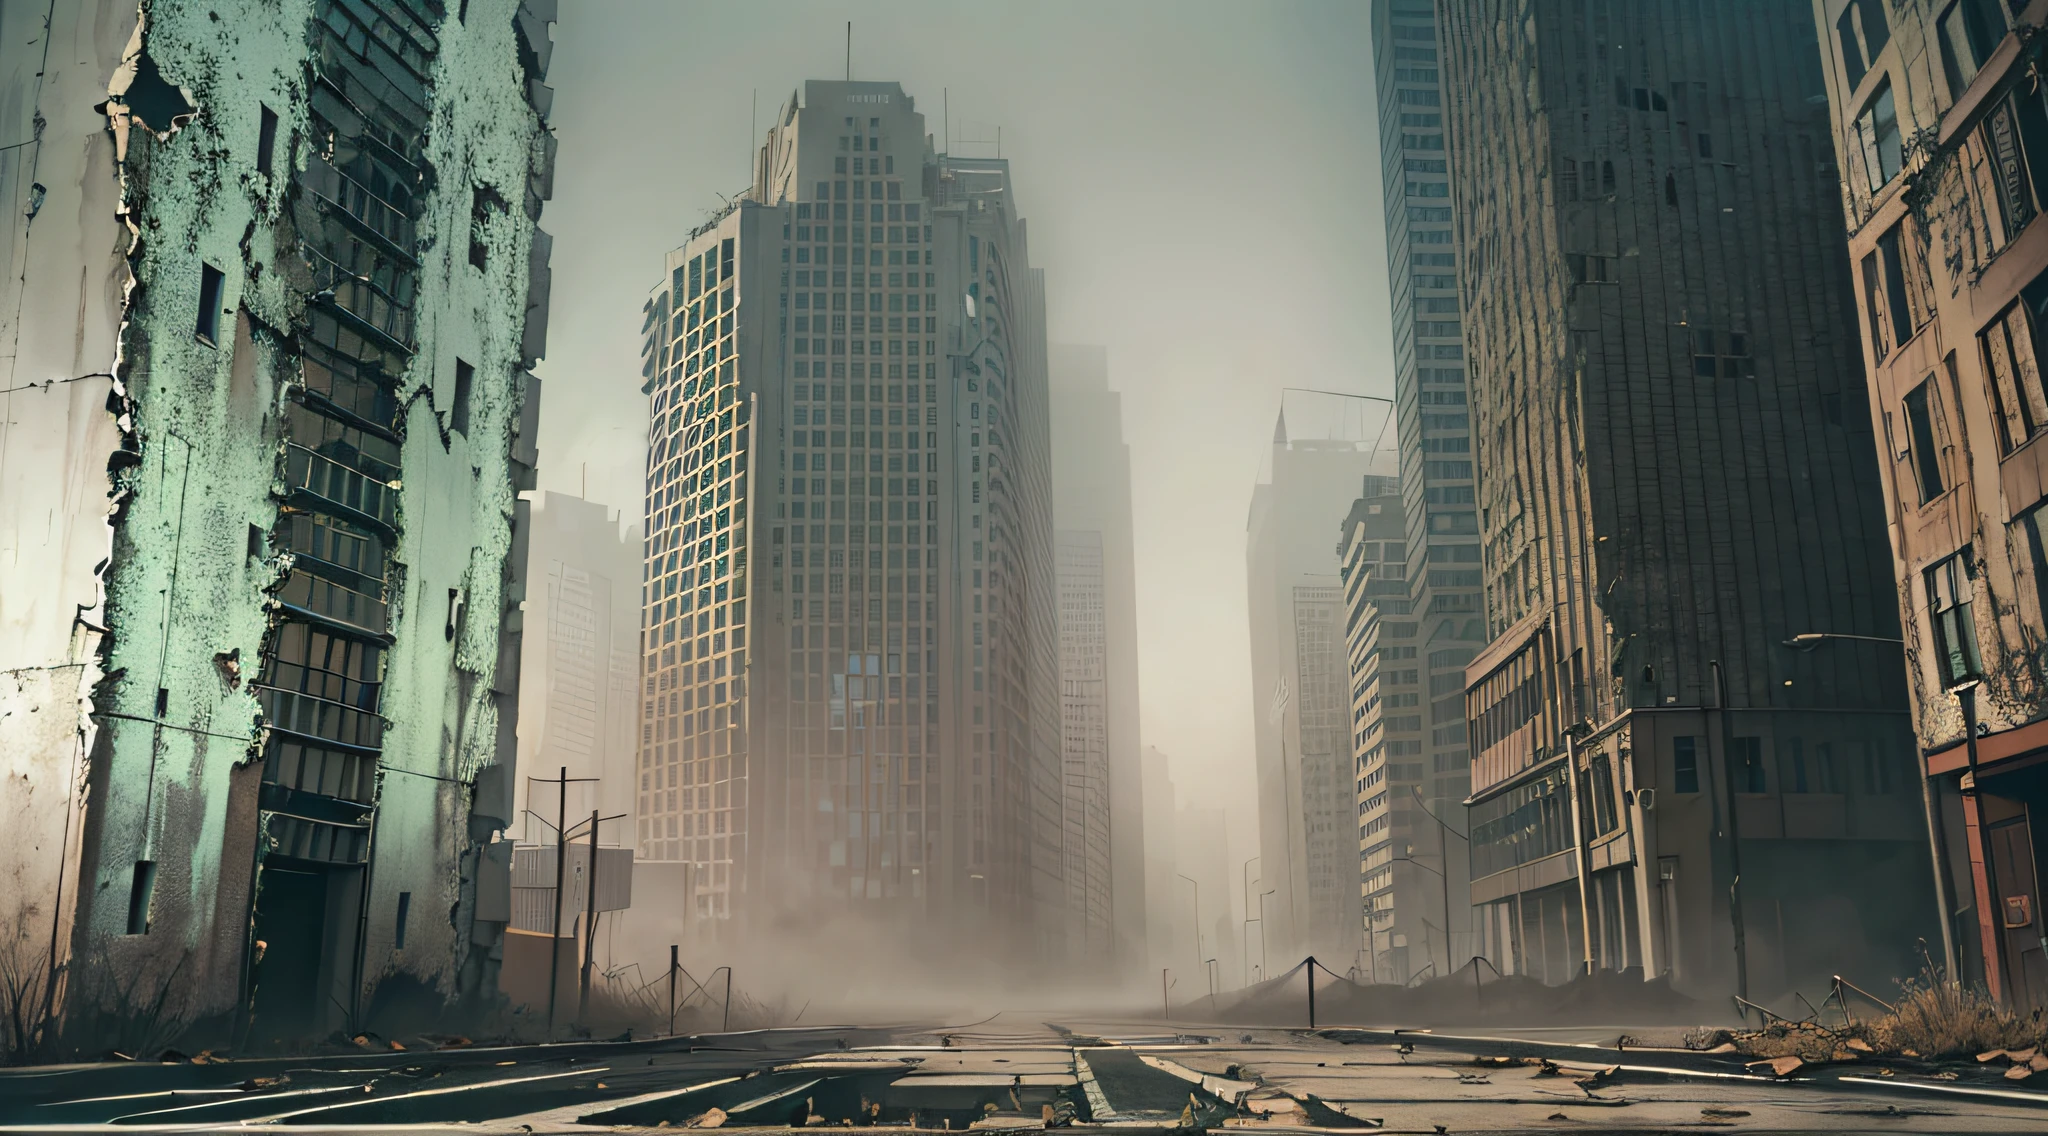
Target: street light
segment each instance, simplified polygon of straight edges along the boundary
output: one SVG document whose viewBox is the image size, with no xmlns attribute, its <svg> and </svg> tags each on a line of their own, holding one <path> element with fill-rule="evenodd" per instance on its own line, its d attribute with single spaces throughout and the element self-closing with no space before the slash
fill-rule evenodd
<svg viewBox="0 0 2048 1136">
<path fill-rule="evenodd" d="M 1241 868 L 1241 875 L 1244 880 L 1244 908 L 1246 915 L 1241 927 L 1241 950 L 1245 968 L 1246 984 L 1250 984 L 1250 967 L 1248 945 L 1248 928 L 1251 921 L 1249 882 L 1248 870 L 1251 863 L 1261 861 L 1262 857 L 1256 855 L 1246 860 Z"/>
<path fill-rule="evenodd" d="M 1198 960 L 1202 957 L 1201 940 L 1201 927 L 1199 917 L 1199 885 L 1197 881 L 1185 874 L 1175 873 L 1178 877 L 1190 883 L 1193 888 L 1194 910 L 1194 926 L 1197 943 L 1194 957 Z"/>
<path fill-rule="evenodd" d="M 1440 830 L 1439 843 L 1440 857 L 1445 869 L 1438 873 L 1442 885 L 1445 941 L 1445 975 L 1450 973 L 1453 961 L 1450 924 L 1451 918 L 1448 878 L 1448 849 L 1444 841 L 1443 832 L 1458 836 L 1470 847 L 1469 835 L 1459 833 L 1430 809 L 1415 786 L 1410 784 L 1410 792 L 1418 808 L 1435 821 Z"/>
<path fill-rule="evenodd" d="M 1919 784 L 1924 821 L 1929 836 L 1939 928 L 1944 958 L 1945 975 L 1950 983 L 1958 982 L 1957 958 L 1951 916 L 1953 908 L 1949 890 L 1949 874 L 1947 849 L 1941 814 L 1934 800 L 1923 754 Z M 1872 642 L 1904 648 L 1904 639 L 1850 634 L 1808 632 L 1795 635 L 1783 642 L 1786 647 L 1809 652 L 1826 642 L 1837 640 Z M 1974 778 L 1975 756 L 1975 679 L 1949 689 L 1958 699 L 1966 719 L 1966 756 Z"/>
<path fill-rule="evenodd" d="M 1260 966 L 1262 978 L 1270 976 L 1269 961 L 1267 947 L 1266 921 L 1264 917 L 1263 908 L 1265 897 L 1277 893 L 1277 889 L 1269 889 L 1258 895 L 1259 903 L 1261 935 L 1261 962 Z"/>
</svg>

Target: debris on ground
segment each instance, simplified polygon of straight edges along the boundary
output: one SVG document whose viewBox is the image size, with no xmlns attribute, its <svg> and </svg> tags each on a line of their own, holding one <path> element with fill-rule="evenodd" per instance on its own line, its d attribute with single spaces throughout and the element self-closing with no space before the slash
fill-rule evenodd
<svg viewBox="0 0 2048 1136">
<path fill-rule="evenodd" d="M 1754 1073 L 1761 1074 L 1767 1073 L 1780 1078 L 1786 1077 L 1804 1066 L 1805 1061 L 1794 1055 L 1784 1055 L 1763 1060 L 1745 1063 L 1745 1067 Z"/>
</svg>

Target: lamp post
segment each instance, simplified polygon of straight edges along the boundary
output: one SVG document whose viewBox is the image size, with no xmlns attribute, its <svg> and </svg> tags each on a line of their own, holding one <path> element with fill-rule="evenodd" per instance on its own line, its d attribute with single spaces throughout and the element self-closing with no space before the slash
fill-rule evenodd
<svg viewBox="0 0 2048 1136">
<path fill-rule="evenodd" d="M 1934 797 L 1924 753 L 1919 760 L 1919 794 L 1928 835 L 1934 880 L 1934 894 L 1939 916 L 1938 922 L 1946 978 L 1952 984 L 1959 981 L 1957 951 L 1952 923 L 1953 901 L 1950 895 L 1950 874 L 1943 820 Z M 1825 642 L 1843 640 L 1879 643 L 1904 648 L 1903 639 L 1862 635 L 1809 632 L 1795 635 L 1784 641 L 1784 646 L 1803 651 L 1811 651 Z M 1966 754 L 1974 771 L 1975 724 L 1967 720 Z M 1964 709 L 1966 719 L 1974 719 L 1974 688 Z"/>
<path fill-rule="evenodd" d="M 1195 959 L 1199 961 L 1202 957 L 1201 940 L 1201 928 L 1199 916 L 1199 883 L 1194 879 L 1184 874 L 1176 873 L 1177 877 L 1190 883 L 1193 889 L 1194 919 L 1194 924 L 1196 943 Z"/>
<path fill-rule="evenodd" d="M 1270 970 L 1267 946 L 1266 921 L 1264 917 L 1263 908 L 1265 897 L 1276 893 L 1278 889 L 1269 889 L 1258 895 L 1260 916 L 1259 921 L 1261 929 L 1261 958 L 1260 967 L 1262 980 L 1270 975 Z"/>
<path fill-rule="evenodd" d="M 1452 952 L 1450 918 L 1451 914 L 1448 878 L 1449 863 L 1447 846 L 1444 841 L 1444 833 L 1457 836 L 1466 843 L 1469 850 L 1470 840 L 1468 835 L 1457 831 L 1430 809 L 1413 784 L 1408 788 L 1418 808 L 1435 821 L 1439 829 L 1440 859 L 1445 869 L 1438 873 L 1442 885 L 1446 960 L 1445 974 L 1451 973 L 1453 959 Z"/>
<path fill-rule="evenodd" d="M 1244 882 L 1243 891 L 1243 902 L 1246 915 L 1241 926 L 1241 949 L 1246 977 L 1246 985 L 1250 984 L 1250 967 L 1248 947 L 1248 930 L 1251 919 L 1249 883 L 1248 869 L 1251 863 L 1261 861 L 1261 857 L 1255 856 L 1246 860 L 1241 868 L 1241 876 Z"/>
</svg>

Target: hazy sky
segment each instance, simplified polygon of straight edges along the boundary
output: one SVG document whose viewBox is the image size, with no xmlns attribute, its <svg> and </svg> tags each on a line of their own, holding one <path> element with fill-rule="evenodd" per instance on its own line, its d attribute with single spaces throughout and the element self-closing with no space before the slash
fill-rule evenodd
<svg viewBox="0 0 2048 1136">
<path fill-rule="evenodd" d="M 844 77 L 846 21 L 853 20 L 852 77 L 901 82 L 937 136 L 948 100 L 954 153 L 986 154 L 999 126 L 1038 267 L 1045 269 L 1051 340 L 1106 345 L 1133 455 L 1144 740 L 1172 756 L 1176 783 L 1197 802 L 1229 809 L 1234 859 L 1253 854 L 1252 717 L 1244 572 L 1245 515 L 1283 386 L 1391 395 L 1385 254 L 1366 2 L 1181 2 L 825 3 L 563 0 L 550 76 L 560 146 L 554 191 L 541 225 L 555 235 L 540 485 L 587 496 L 639 514 L 647 406 L 638 391 L 641 306 L 670 249 L 748 179 L 751 154 L 773 113 L 804 79 Z"/>
</svg>

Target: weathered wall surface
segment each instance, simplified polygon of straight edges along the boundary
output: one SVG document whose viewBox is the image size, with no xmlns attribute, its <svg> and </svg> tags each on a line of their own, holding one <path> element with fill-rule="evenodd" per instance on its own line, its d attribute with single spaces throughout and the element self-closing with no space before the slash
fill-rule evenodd
<svg viewBox="0 0 2048 1136">
<path fill-rule="evenodd" d="M 96 110 L 137 19 L 134 3 L 62 4 L 47 30 L 48 3 L 6 0 L 0 6 L 0 206 L 8 220 L 0 232 L 0 513 L 0 820 L 0 950 L 19 965 L 42 970 L 68 953 L 86 752 L 94 740 L 87 699 L 100 674 L 94 652 L 104 618 L 98 572 L 109 550 L 107 458 L 120 443 L 114 417 L 108 413 L 125 271 L 115 251 L 122 242 L 112 143 Z"/>
<path fill-rule="evenodd" d="M 446 998 L 485 988 L 497 927 L 473 921 L 476 846 L 505 824 L 523 568 L 516 491 L 531 484 L 538 387 L 527 371 L 545 343 L 546 242 L 535 227 L 554 151 L 539 119 L 552 3 L 470 0 L 460 18 L 428 0 L 228 0 L 40 5 L 7 0 L 0 7 L 0 126 L 36 142 L 0 151 L 0 197 L 21 219 L 0 236 L 0 304 L 0 743 L 1 911 L 18 931 L 1 949 L 69 948 L 72 1009 L 111 1009 L 167 991 L 171 1018 L 224 1022 L 246 993 L 263 860 L 277 845 L 262 758 L 274 737 L 250 688 L 274 645 L 292 553 L 281 543 L 280 506 L 294 491 L 286 445 L 301 388 L 300 338 L 310 306 L 336 302 L 313 278 L 301 237 L 317 150 L 307 99 L 321 66 L 375 69 L 377 58 L 309 57 L 316 21 L 388 42 L 393 19 L 435 29 L 409 62 L 423 71 L 431 115 L 403 258 L 417 260 L 410 362 L 394 383 L 403 477 L 385 488 L 397 495 L 382 669 L 383 742 L 367 866 L 327 893 L 328 924 L 350 957 L 320 962 L 323 990 L 348 1015 L 385 974 L 403 973 Z M 398 950 L 399 893 L 409 893 L 411 929 Z M 138 862 L 152 865 L 154 885 L 135 903 Z"/>
</svg>

